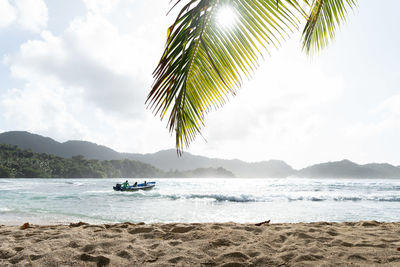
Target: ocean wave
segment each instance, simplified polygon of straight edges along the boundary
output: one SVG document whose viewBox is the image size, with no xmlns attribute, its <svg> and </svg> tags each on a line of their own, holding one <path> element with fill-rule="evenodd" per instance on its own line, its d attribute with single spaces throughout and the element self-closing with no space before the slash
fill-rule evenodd
<svg viewBox="0 0 400 267">
<path fill-rule="evenodd" d="M 282 196 L 281 199 L 283 198 L 284 199 L 286 198 L 289 202 L 296 201 L 310 201 L 317 202 L 324 201 L 328 200 L 328 198 L 318 197 L 305 197 L 301 196 L 296 198 L 290 197 L 288 197 Z"/>
<path fill-rule="evenodd" d="M 47 199 L 47 196 L 33 196 L 28 199 L 32 200 L 42 200 Z"/>
<path fill-rule="evenodd" d="M 109 190 L 91 190 L 89 191 L 85 191 L 81 193 L 85 194 L 89 194 L 87 195 L 96 194 L 106 194 L 115 193 Z"/>
<path fill-rule="evenodd" d="M 366 197 L 368 196 L 362 197 L 341 197 L 343 196 L 335 197 L 301 197 L 303 196 L 295 198 L 287 197 L 288 201 L 314 201 L 312 202 L 319 201 L 326 201 L 345 202 L 350 201 L 355 202 L 362 201 L 366 201 L 387 202 L 400 202 L 400 197 Z"/>
<path fill-rule="evenodd" d="M 301 201 L 305 199 L 302 197 L 293 198 L 291 197 L 286 197 L 289 202 L 294 201 Z"/>
<path fill-rule="evenodd" d="M 5 207 L 0 207 L 0 215 L 2 213 L 6 213 L 14 211 L 14 209 L 12 209 Z"/>
<path fill-rule="evenodd" d="M 258 200 L 248 195 L 245 195 L 235 196 L 216 194 L 213 194 L 209 195 L 193 195 L 190 197 L 195 198 L 212 198 L 216 200 L 217 201 L 239 202 L 255 202 Z"/>
<path fill-rule="evenodd" d="M 327 199 L 319 197 L 312 197 L 308 200 L 313 201 L 323 201 L 327 200 Z"/>
<path fill-rule="evenodd" d="M 216 194 L 191 194 L 187 195 L 170 195 L 164 196 L 172 200 L 185 199 L 210 199 L 214 201 L 221 202 L 256 202 L 257 200 L 256 198 L 246 195 L 234 196 L 230 195 Z"/>
<path fill-rule="evenodd" d="M 335 201 L 356 201 L 367 200 L 359 197 L 337 197 L 332 199 Z"/>
<path fill-rule="evenodd" d="M 78 186 L 82 186 L 86 185 L 86 184 L 82 182 L 70 181 L 66 181 L 65 184 L 69 184 Z"/>
<path fill-rule="evenodd" d="M 392 196 L 388 196 L 386 197 L 338 197 L 333 199 L 336 201 L 369 201 L 386 202 L 400 202 L 400 197 Z"/>
<path fill-rule="evenodd" d="M 295 197 L 284 195 L 268 195 L 264 196 L 242 195 L 235 195 L 213 194 L 187 194 L 189 195 L 181 194 L 169 194 L 165 195 L 159 194 L 153 194 L 151 195 L 140 195 L 140 197 L 161 198 L 166 198 L 172 200 L 180 200 L 201 199 L 214 201 L 219 202 L 270 202 L 287 201 L 291 202 L 302 201 L 321 202 L 325 201 L 346 202 L 370 201 L 377 202 L 400 202 L 400 197 L 392 196 L 383 197 L 359 196 L 335 196 L 337 197 L 329 196 L 301 196 Z"/>
<path fill-rule="evenodd" d="M 80 200 L 82 199 L 78 196 L 74 195 L 58 195 L 60 196 L 56 196 L 53 198 L 57 200 L 61 200 L 74 199 Z"/>
<path fill-rule="evenodd" d="M 219 202 L 254 202 L 261 201 L 253 196 L 245 195 L 240 195 L 236 196 L 232 195 L 214 194 L 164 194 L 157 192 L 133 192 L 135 193 L 123 194 L 118 194 L 118 197 L 129 198 L 139 198 L 144 199 L 157 198 L 173 200 L 193 200 L 197 199 L 208 200 Z"/>
<path fill-rule="evenodd" d="M 400 202 L 400 197 L 386 197 L 382 198 L 378 198 L 377 201 L 384 202 Z"/>
</svg>

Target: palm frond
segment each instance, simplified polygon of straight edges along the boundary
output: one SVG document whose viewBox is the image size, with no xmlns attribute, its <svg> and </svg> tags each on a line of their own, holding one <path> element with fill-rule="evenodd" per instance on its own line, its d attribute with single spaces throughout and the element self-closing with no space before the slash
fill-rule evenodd
<svg viewBox="0 0 400 267">
<path fill-rule="evenodd" d="M 228 96 L 234 94 L 241 84 L 243 77 L 249 77 L 258 65 L 258 61 L 263 51 L 268 51 L 272 46 L 278 47 L 281 41 L 287 37 L 298 25 L 300 16 L 306 16 L 296 0 L 262 0 L 190 0 L 181 10 L 175 22 L 168 30 L 168 36 L 166 46 L 160 61 L 153 74 L 155 80 L 146 102 L 151 109 L 163 118 L 169 113 L 168 126 L 171 133 L 175 131 L 177 152 L 180 154 L 185 145 L 188 146 L 195 138 L 204 124 L 204 115 L 212 109 L 220 107 L 228 100 Z M 229 8 L 236 17 L 233 26 L 222 26 L 217 18 L 221 8 Z"/>
<path fill-rule="evenodd" d="M 329 42 L 334 38 L 336 32 L 342 23 L 346 21 L 348 10 L 354 8 L 357 4 L 357 0 L 313 0 L 311 4 L 311 8 L 309 17 L 304 29 L 302 38 L 303 48 L 309 55 L 317 52 L 326 47 Z"/>
</svg>

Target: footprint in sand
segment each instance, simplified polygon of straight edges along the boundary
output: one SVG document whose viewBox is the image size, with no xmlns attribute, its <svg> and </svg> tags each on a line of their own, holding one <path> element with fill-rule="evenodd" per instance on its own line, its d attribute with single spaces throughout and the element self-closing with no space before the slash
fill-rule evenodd
<svg viewBox="0 0 400 267">
<path fill-rule="evenodd" d="M 314 254 L 304 254 L 306 255 L 301 255 L 296 257 L 294 260 L 295 262 L 308 261 L 316 261 L 323 258 L 323 256 L 322 255 Z"/>
<path fill-rule="evenodd" d="M 118 252 L 117 255 L 118 256 L 122 258 L 129 259 L 131 258 L 131 254 L 125 250 L 121 250 L 123 251 Z"/>
<path fill-rule="evenodd" d="M 72 248 L 77 248 L 81 246 L 76 242 L 76 241 L 72 241 L 66 246 Z"/>
<path fill-rule="evenodd" d="M 331 231 L 327 231 L 327 234 L 331 236 L 336 236 L 339 234 L 335 231 L 329 230 Z"/>
<path fill-rule="evenodd" d="M 172 246 L 176 246 L 182 244 L 182 241 L 172 241 L 168 243 L 168 244 Z"/>
<path fill-rule="evenodd" d="M 128 231 L 131 234 L 149 233 L 149 232 L 153 231 L 153 228 L 149 227 L 136 227 L 138 228 L 134 228 Z"/>
<path fill-rule="evenodd" d="M 25 259 L 25 257 L 21 255 L 18 255 L 14 257 L 9 260 L 10 263 L 15 265 L 16 264 L 20 262 Z"/>
<path fill-rule="evenodd" d="M 191 262 L 192 260 L 193 259 L 186 257 L 182 256 L 178 256 L 173 258 L 172 258 L 168 260 L 168 262 L 176 264 L 180 263 L 183 264 L 181 263 Z M 186 265 L 181 265 L 184 266 Z"/>
<path fill-rule="evenodd" d="M 39 259 L 43 257 L 43 255 L 33 254 L 34 255 L 30 255 L 30 259 L 33 261 Z"/>
<path fill-rule="evenodd" d="M 388 257 L 388 262 L 396 262 L 400 263 L 400 257 L 390 257 L 389 259 Z"/>
<path fill-rule="evenodd" d="M 171 231 L 173 233 L 186 233 L 194 229 L 196 227 L 192 226 L 178 226 L 174 227 Z"/>
<path fill-rule="evenodd" d="M 276 261 L 276 259 L 274 259 L 268 256 L 263 256 L 256 258 L 251 262 L 256 266 L 285 266 L 279 263 L 281 262 Z"/>
<path fill-rule="evenodd" d="M 358 254 L 353 254 L 349 256 L 348 255 L 348 260 L 357 261 L 364 261 L 368 260 L 364 257 Z"/>
<path fill-rule="evenodd" d="M 0 249 L 0 259 L 7 259 L 15 255 L 15 252 L 9 249 Z"/>
<path fill-rule="evenodd" d="M 88 254 L 84 253 L 85 254 L 81 254 L 80 257 L 81 260 L 84 261 L 96 262 L 97 264 L 97 266 L 105 266 L 109 264 L 110 263 L 110 259 L 106 257 L 102 256 L 92 256 Z"/>
<path fill-rule="evenodd" d="M 352 247 L 353 245 L 353 244 L 343 241 L 339 239 L 335 239 L 330 243 L 325 244 L 329 247 L 335 246 L 342 247 L 340 246 L 348 247 Z"/>
<path fill-rule="evenodd" d="M 288 253 L 283 253 L 278 256 L 285 262 L 288 262 L 289 261 L 296 256 L 296 254 L 292 252 L 286 252 Z"/>
<path fill-rule="evenodd" d="M 222 267 L 245 267 L 249 265 L 245 264 L 244 264 L 236 262 L 228 262 L 230 263 L 226 263 L 222 265 L 220 266 Z"/>
<path fill-rule="evenodd" d="M 89 252 L 93 251 L 96 247 L 96 245 L 90 244 L 86 245 L 82 248 L 83 253 L 84 252 Z"/>
<path fill-rule="evenodd" d="M 296 234 L 298 238 L 305 239 L 313 239 L 313 237 L 304 233 L 296 233 L 295 236 Z"/>
<path fill-rule="evenodd" d="M 215 240 L 211 242 L 212 246 L 214 247 L 229 246 L 233 245 L 233 242 L 228 239 L 222 238 Z"/>
<path fill-rule="evenodd" d="M 231 259 L 242 262 L 246 262 L 249 258 L 249 256 L 241 252 L 232 252 L 224 254 L 219 257 L 221 261 L 223 261 L 227 259 Z"/>
<path fill-rule="evenodd" d="M 152 250 L 153 250 L 157 248 L 157 246 L 158 248 L 160 244 L 159 243 L 155 243 L 147 247 Z"/>
</svg>

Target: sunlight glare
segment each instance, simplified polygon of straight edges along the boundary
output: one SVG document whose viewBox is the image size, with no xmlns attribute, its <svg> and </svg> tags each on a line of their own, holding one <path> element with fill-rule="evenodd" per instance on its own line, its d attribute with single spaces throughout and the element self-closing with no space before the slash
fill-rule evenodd
<svg viewBox="0 0 400 267">
<path fill-rule="evenodd" d="M 222 6 L 217 12 L 217 22 L 219 26 L 226 28 L 230 28 L 235 24 L 237 17 L 237 16 L 232 8 L 228 6 Z"/>
</svg>

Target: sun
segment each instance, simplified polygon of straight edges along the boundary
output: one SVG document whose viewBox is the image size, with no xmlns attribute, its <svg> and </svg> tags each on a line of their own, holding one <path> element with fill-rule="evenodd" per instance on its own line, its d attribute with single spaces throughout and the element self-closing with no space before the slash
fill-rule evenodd
<svg viewBox="0 0 400 267">
<path fill-rule="evenodd" d="M 226 28 L 232 28 L 236 22 L 237 18 L 237 14 L 235 13 L 234 9 L 228 6 L 221 6 L 217 12 L 216 17 L 217 24 L 221 27 Z"/>
</svg>

